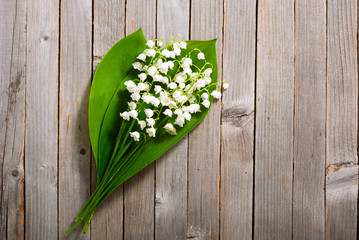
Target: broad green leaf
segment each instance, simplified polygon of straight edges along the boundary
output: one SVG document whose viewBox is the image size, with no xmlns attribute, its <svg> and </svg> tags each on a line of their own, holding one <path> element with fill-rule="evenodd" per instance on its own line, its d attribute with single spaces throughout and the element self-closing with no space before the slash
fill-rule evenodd
<svg viewBox="0 0 359 240">
<path fill-rule="evenodd" d="M 145 49 L 146 39 L 143 34 L 141 29 L 124 38 L 115 44 L 104 57 L 98 67 L 94 76 L 90 94 L 89 107 L 89 125 L 90 137 L 92 148 L 95 158 L 98 171 L 102 173 L 107 164 L 107 160 L 102 158 L 99 152 L 99 139 L 105 113 L 118 87 L 132 70 L 132 65 L 139 53 L 140 53 Z M 106 135 L 112 133 L 111 126 L 109 126 L 104 129 Z"/>
<path fill-rule="evenodd" d="M 177 135 L 173 136 L 168 134 L 163 131 L 158 134 L 155 138 L 150 138 L 145 144 L 145 148 L 132 166 L 124 172 L 120 173 L 121 177 L 117 184 L 119 185 L 152 162 L 157 159 L 174 145 L 182 138 L 205 118 L 208 113 L 209 109 L 202 107 L 200 113 L 193 114 L 191 121 L 186 121 L 186 122 L 183 128 L 177 128 Z M 101 163 L 109 158 L 116 142 L 117 133 L 123 121 L 119 114 L 127 109 L 127 103 L 131 100 L 124 84 L 120 84 L 106 112 L 102 127 L 99 145 L 99 155 Z M 206 60 L 213 65 L 213 71 L 211 75 L 212 79 L 212 83 L 217 82 L 218 69 L 217 64 L 216 47 L 215 49 L 216 39 L 212 40 L 206 41 L 187 41 L 187 49 L 182 51 L 182 53 L 186 53 L 195 48 L 199 49 L 206 55 Z M 132 71 L 128 73 L 127 78 L 130 79 L 136 78 L 136 71 Z M 194 55 L 192 57 L 194 65 L 201 66 L 201 63 Z M 102 168 L 97 170 L 100 171 L 99 176 L 103 176 L 103 171 L 106 170 Z M 216 87 L 213 85 L 212 90 Z M 209 99 L 212 103 L 212 98 Z"/>
</svg>

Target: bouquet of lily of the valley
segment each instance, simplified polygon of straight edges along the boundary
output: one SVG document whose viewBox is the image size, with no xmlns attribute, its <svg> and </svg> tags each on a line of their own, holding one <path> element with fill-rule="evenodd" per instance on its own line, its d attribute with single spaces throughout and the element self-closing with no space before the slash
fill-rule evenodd
<svg viewBox="0 0 359 240">
<path fill-rule="evenodd" d="M 84 222 L 82 234 L 87 231 L 95 211 L 99 206 L 119 185 L 162 155 L 206 117 L 213 100 L 221 97 L 221 87 L 226 90 L 228 83 L 221 84 L 217 82 L 217 61 L 215 45 L 217 40 L 201 41 L 184 41 L 180 34 L 173 37 L 165 46 L 161 40 L 146 40 L 141 29 L 115 44 L 104 57 L 98 67 L 94 77 L 90 93 L 89 120 L 90 137 L 98 174 L 96 188 L 76 218 L 76 223 L 67 233 L 71 232 L 79 223 Z"/>
</svg>

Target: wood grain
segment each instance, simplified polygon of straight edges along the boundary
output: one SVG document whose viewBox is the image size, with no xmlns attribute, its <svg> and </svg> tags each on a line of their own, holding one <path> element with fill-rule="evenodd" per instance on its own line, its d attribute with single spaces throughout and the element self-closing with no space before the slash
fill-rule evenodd
<svg viewBox="0 0 359 240">
<path fill-rule="evenodd" d="M 161 158 L 157 160 L 155 164 L 156 168 L 155 203 L 155 239 L 186 239 L 187 229 L 187 162 L 188 136 L 186 136 Z M 187 40 L 189 37 L 189 10 L 190 0 L 183 1 L 179 0 L 159 0 L 157 3 L 157 32 L 158 38 L 164 37 L 164 45 L 176 34 L 181 34 Z"/>
<path fill-rule="evenodd" d="M 61 0 L 61 28 L 60 51 L 60 75 L 59 104 L 60 108 L 59 115 L 59 239 L 65 239 L 65 233 L 70 229 L 73 224 L 77 214 L 83 207 L 90 195 L 90 173 L 91 155 L 88 124 L 88 102 L 91 78 L 92 50 L 92 0 L 87 0 L 75 1 Z M 81 236 L 81 227 L 77 227 L 66 239 L 90 239 L 89 232 Z"/>
<path fill-rule="evenodd" d="M 57 239 L 58 235 L 58 213 L 57 208 L 58 204 L 58 76 L 59 32 L 59 2 L 54 0 L 47 1 L 28 1 L 27 12 L 27 42 L 26 93 L 26 108 L 25 163 L 25 171 L 26 221 L 26 239 Z"/>
<path fill-rule="evenodd" d="M 228 90 L 223 93 L 222 103 L 221 148 L 221 189 L 220 202 L 221 206 L 220 219 L 220 235 L 221 239 L 251 239 L 252 234 L 253 184 L 254 128 L 255 75 L 256 11 L 256 3 L 253 1 L 239 1 L 232 0 L 224 2 L 224 7 L 225 17 L 224 21 L 223 60 L 223 73 L 224 79 L 228 79 L 230 86 Z"/>
<path fill-rule="evenodd" d="M 292 188 L 293 166 L 293 126 L 294 88 L 294 1 L 285 1 L 284 2 L 259 0 L 258 5 L 257 60 L 257 74 L 255 149 L 255 178 L 254 235 L 255 239 L 291 239 L 292 235 Z"/>
<path fill-rule="evenodd" d="M 25 66 L 26 48 L 26 2 L 22 1 L 0 1 L 0 9 L 4 10 L 0 16 L 0 111 L 0 239 L 24 239 L 24 155 L 25 111 L 25 82 L 26 70 Z"/>
<path fill-rule="evenodd" d="M 295 100 L 294 131 L 294 164 L 293 187 L 293 239 L 324 239 L 325 235 L 325 192 L 324 188 L 325 172 L 325 132 L 326 110 L 326 5 L 325 0 L 320 1 L 295 1 Z"/>
<path fill-rule="evenodd" d="M 326 184 L 327 188 L 326 195 L 326 239 L 355 239 L 357 235 L 358 174 L 358 91 L 357 26 L 357 1 L 353 0 L 339 1 L 328 0 L 327 33 L 327 140 L 326 144 L 327 166 Z"/>
<path fill-rule="evenodd" d="M 154 164 L 149 166 L 117 189 L 98 209 L 92 221 L 90 232 L 80 237 L 81 225 L 67 239 L 310 239 L 356 239 L 358 235 L 358 21 L 358 0 L 281 1 L 271 0 L 247 1 L 223 0 L 130 0 L 31 1 L 21 0 L 0 0 L 0 235 L 0 239 L 65 239 L 64 234 L 95 186 L 97 172 L 89 144 L 87 114 L 91 76 L 104 55 L 121 38 L 141 28 L 148 39 L 164 36 L 166 40 L 180 32 L 186 39 L 201 40 L 218 38 L 217 45 L 219 80 L 228 79 L 230 87 L 223 95 L 223 99 L 215 103 L 205 121 Z"/>
<path fill-rule="evenodd" d="M 151 164 L 143 170 L 124 183 L 124 239 L 154 239 L 154 168 L 154 164 Z M 151 39 L 156 38 L 156 1 L 134 0 L 127 2 L 126 13 L 126 33 L 127 35 L 137 30 L 137 29 L 141 27 L 147 39 Z"/>
<path fill-rule="evenodd" d="M 220 174 L 220 110 L 221 112 L 220 100 L 213 104 L 209 113 L 205 120 L 191 132 L 189 134 L 188 171 L 188 215 L 187 238 L 210 239 L 219 239 L 219 196 Z M 218 80 L 221 81 L 222 71 L 222 37 L 223 15 L 223 1 L 210 0 L 191 1 L 191 24 L 190 35 L 191 39 L 198 39 L 202 40 L 218 38 L 217 42 L 218 72 Z"/>
<path fill-rule="evenodd" d="M 94 31 L 93 36 L 93 70 L 95 71 L 102 58 L 111 47 L 124 36 L 125 20 L 125 0 L 108 0 L 104 1 L 100 0 L 94 0 L 94 16 L 93 27 Z M 92 221 L 91 228 L 91 239 L 122 239 L 123 233 L 123 185 L 119 186 L 97 210 Z M 94 189 L 97 179 L 97 175 L 95 161 L 93 159 L 92 173 L 93 187 Z"/>
</svg>

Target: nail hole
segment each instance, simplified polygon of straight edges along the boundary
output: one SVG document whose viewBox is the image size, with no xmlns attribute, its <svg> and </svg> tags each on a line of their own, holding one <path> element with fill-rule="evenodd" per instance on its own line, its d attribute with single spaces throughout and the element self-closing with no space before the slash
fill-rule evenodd
<svg viewBox="0 0 359 240">
<path fill-rule="evenodd" d="M 86 151 L 83 147 L 81 150 L 80 148 L 80 153 L 81 155 L 85 155 L 86 153 Z"/>
</svg>

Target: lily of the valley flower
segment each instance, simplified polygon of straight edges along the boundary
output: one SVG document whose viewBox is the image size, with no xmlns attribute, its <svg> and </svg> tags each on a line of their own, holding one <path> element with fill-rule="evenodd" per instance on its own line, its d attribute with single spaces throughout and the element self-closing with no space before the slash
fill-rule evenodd
<svg viewBox="0 0 359 240">
<path fill-rule="evenodd" d="M 140 134 L 136 131 L 134 132 L 130 132 L 130 136 L 135 140 L 133 141 L 139 141 L 140 139 Z"/>
<path fill-rule="evenodd" d="M 176 129 L 171 123 L 167 123 L 164 127 L 168 133 L 172 135 L 176 135 L 177 133 L 176 134 Z"/>
</svg>

